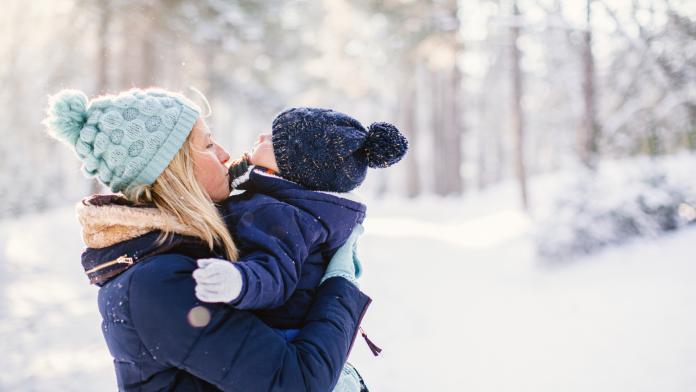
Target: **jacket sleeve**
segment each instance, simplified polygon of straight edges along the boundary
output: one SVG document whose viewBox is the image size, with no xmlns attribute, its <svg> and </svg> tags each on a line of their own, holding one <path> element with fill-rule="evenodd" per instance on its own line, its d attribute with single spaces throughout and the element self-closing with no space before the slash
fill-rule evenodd
<svg viewBox="0 0 696 392">
<path fill-rule="evenodd" d="M 244 212 L 234 230 L 234 239 L 244 251 L 244 257 L 234 264 L 241 272 L 243 285 L 240 295 L 229 304 L 238 309 L 265 309 L 278 307 L 286 302 L 294 292 L 301 274 L 303 265 L 309 254 L 313 244 L 326 238 L 326 231 L 323 225 L 307 213 L 289 205 L 272 203 Z"/>
<path fill-rule="evenodd" d="M 152 260 L 141 266 L 131 280 L 129 298 L 132 322 L 145 348 L 161 364 L 181 369 L 226 391 L 256 391 L 287 390 L 330 391 L 335 384 L 357 333 L 357 329 L 370 299 L 342 277 L 329 279 L 319 288 L 316 299 L 297 338 L 289 343 L 252 314 L 223 304 L 200 303 L 196 300 L 191 272 L 195 267 L 194 260 L 178 255 L 166 255 L 167 260 Z"/>
</svg>

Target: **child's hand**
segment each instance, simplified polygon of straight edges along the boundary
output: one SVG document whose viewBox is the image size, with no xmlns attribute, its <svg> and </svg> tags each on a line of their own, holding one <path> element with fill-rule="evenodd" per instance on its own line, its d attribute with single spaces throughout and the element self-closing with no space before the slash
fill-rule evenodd
<svg viewBox="0 0 696 392">
<path fill-rule="evenodd" d="M 192 275 L 196 281 L 195 294 L 198 299 L 205 302 L 229 302 L 236 299 L 241 292 L 243 284 L 241 273 L 230 261 L 219 259 L 198 259 L 199 268 L 194 271 Z"/>
<path fill-rule="evenodd" d="M 321 279 L 320 284 L 326 280 L 333 277 L 342 277 L 348 280 L 357 286 L 357 278 L 362 274 L 362 267 L 360 261 L 357 256 L 357 241 L 364 231 L 363 225 L 356 225 L 347 241 L 338 249 L 330 261 L 324 275 Z"/>
</svg>

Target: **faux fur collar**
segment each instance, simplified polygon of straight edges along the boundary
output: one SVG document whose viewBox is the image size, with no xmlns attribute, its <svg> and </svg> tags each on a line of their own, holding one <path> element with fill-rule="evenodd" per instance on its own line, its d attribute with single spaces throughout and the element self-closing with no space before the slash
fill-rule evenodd
<svg viewBox="0 0 696 392">
<path fill-rule="evenodd" d="M 83 241 L 89 248 L 104 248 L 142 235 L 155 230 L 171 232 L 182 235 L 195 236 L 193 230 L 187 225 L 179 221 L 176 216 L 164 212 L 151 205 L 136 205 L 117 195 L 95 195 L 81 201 L 76 207 L 77 216 L 82 228 Z"/>
</svg>

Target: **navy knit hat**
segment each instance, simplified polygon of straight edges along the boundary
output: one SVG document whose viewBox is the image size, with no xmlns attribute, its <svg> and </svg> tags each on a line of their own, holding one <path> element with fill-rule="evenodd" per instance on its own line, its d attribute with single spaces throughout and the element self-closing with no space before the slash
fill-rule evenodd
<svg viewBox="0 0 696 392">
<path fill-rule="evenodd" d="M 398 162 L 405 154 L 408 148 L 408 142 L 395 126 L 387 123 L 374 123 L 366 129 L 355 119 L 342 113 L 327 109 L 302 107 L 285 110 L 274 119 L 272 127 L 272 138 L 274 153 L 281 176 L 310 189 L 323 191 L 346 192 L 358 187 L 365 178 L 368 165 L 372 168 L 385 168 Z"/>
</svg>

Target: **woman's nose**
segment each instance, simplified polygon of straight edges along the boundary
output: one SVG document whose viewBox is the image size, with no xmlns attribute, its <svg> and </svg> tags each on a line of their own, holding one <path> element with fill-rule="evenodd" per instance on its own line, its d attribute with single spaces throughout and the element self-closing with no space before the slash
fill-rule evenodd
<svg viewBox="0 0 696 392">
<path fill-rule="evenodd" d="M 230 157 L 229 153 L 224 149 L 223 148 L 218 146 L 218 156 L 222 164 L 227 163 L 225 162 L 229 161 Z"/>
</svg>

